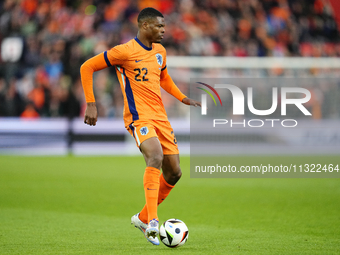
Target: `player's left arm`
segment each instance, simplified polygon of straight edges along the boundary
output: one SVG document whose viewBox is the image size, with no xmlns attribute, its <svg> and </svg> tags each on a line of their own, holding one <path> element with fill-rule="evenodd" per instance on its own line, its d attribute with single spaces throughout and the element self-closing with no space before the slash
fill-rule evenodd
<svg viewBox="0 0 340 255">
<path fill-rule="evenodd" d="M 198 106 L 202 106 L 200 102 L 189 98 L 180 91 L 173 81 L 170 75 L 168 74 L 166 66 L 161 70 L 160 84 L 163 89 L 183 103 L 187 105 L 192 105 L 196 107 Z"/>
</svg>

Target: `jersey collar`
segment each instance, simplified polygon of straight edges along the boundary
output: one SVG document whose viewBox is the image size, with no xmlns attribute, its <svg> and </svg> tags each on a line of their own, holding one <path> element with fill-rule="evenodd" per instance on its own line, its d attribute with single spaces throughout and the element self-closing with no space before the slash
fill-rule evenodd
<svg viewBox="0 0 340 255">
<path fill-rule="evenodd" d="M 152 50 L 152 47 L 148 47 L 143 44 L 137 37 L 137 36 L 134 38 L 139 45 L 145 49 L 145 50 L 150 51 Z"/>
</svg>

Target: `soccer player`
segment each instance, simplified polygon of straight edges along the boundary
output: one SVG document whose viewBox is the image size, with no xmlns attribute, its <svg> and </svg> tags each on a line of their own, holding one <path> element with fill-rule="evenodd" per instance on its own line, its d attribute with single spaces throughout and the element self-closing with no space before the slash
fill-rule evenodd
<svg viewBox="0 0 340 255">
<path fill-rule="evenodd" d="M 138 32 L 136 37 L 128 42 L 114 47 L 86 61 L 81 67 L 81 79 L 87 104 L 84 121 L 88 125 L 95 126 L 97 121 L 97 112 L 93 89 L 93 72 L 109 67 L 115 66 L 124 99 L 124 121 L 126 129 L 135 139 L 136 143 L 144 157 L 146 166 L 143 179 L 146 203 L 143 209 L 131 218 L 131 223 L 143 232 L 148 241 L 159 246 L 159 241 L 157 237 L 159 230 L 157 207 L 168 195 L 181 176 L 179 153 L 175 136 L 166 114 L 162 101 L 160 87 L 186 105 L 201 106 L 200 102 L 196 101 L 185 96 L 173 82 L 167 71 L 166 60 L 166 49 L 160 44 L 165 31 L 165 23 L 163 15 L 154 8 L 145 8 L 138 14 Z M 162 174 L 159 173 L 162 168 Z"/>
</svg>

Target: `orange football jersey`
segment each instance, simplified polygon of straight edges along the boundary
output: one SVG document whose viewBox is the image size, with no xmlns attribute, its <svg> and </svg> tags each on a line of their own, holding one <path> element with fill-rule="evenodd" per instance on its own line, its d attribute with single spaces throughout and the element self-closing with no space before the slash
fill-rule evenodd
<svg viewBox="0 0 340 255">
<path fill-rule="evenodd" d="M 95 102 L 93 91 L 93 72 L 109 67 L 115 66 L 121 88 L 124 98 L 124 121 L 126 126 L 137 120 L 149 120 L 147 119 L 166 121 L 167 117 L 161 97 L 161 92 L 160 87 L 181 101 L 186 97 L 176 86 L 167 72 L 166 65 L 166 51 L 161 44 L 154 43 L 150 48 L 145 46 L 137 37 L 128 42 L 114 47 L 86 61 L 81 67 L 81 78 L 87 102 Z"/>
<path fill-rule="evenodd" d="M 152 44 L 152 48 L 147 47 L 139 41 L 137 37 L 124 44 L 119 45 L 104 53 L 104 57 L 108 66 L 112 65 L 116 66 L 117 75 L 120 83 L 124 98 L 124 119 L 125 125 L 137 120 L 142 119 L 167 120 L 167 116 L 161 99 L 160 80 L 161 71 L 166 68 L 166 52 L 164 48 L 161 44 Z"/>
</svg>

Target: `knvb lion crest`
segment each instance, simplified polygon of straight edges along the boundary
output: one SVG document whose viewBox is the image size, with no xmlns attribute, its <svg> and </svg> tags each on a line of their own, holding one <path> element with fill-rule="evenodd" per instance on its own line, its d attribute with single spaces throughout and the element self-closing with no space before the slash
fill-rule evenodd
<svg viewBox="0 0 340 255">
<path fill-rule="evenodd" d="M 141 128 L 140 131 L 141 135 L 147 135 L 149 131 L 147 127 L 145 126 Z"/>
<path fill-rule="evenodd" d="M 163 63 L 163 58 L 161 54 L 157 53 L 156 56 L 157 62 L 161 67 Z"/>
</svg>

